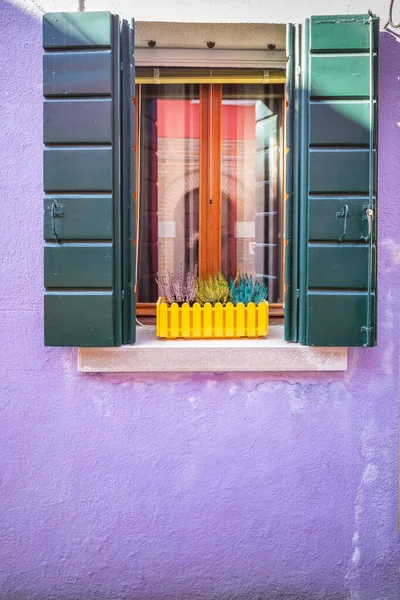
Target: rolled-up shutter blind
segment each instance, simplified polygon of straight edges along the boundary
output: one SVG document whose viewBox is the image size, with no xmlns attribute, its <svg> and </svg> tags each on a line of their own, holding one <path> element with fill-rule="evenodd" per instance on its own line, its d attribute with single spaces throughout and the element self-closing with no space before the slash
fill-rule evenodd
<svg viewBox="0 0 400 600">
<path fill-rule="evenodd" d="M 376 344 L 376 283 L 377 163 L 377 84 L 379 20 L 368 14 L 364 15 L 330 16 L 312 17 L 304 26 L 303 47 L 301 117 L 299 138 L 301 144 L 300 163 L 299 326 L 299 341 L 306 345 L 329 346 L 370 346 Z"/>
<path fill-rule="evenodd" d="M 119 18 L 106 12 L 92 13 L 49 13 L 44 16 L 43 44 L 44 48 L 44 191 L 44 236 L 46 241 L 44 255 L 45 309 L 45 344 L 52 346 L 112 346 L 122 344 L 122 328 L 121 209 L 120 92 L 120 49 Z"/>
</svg>

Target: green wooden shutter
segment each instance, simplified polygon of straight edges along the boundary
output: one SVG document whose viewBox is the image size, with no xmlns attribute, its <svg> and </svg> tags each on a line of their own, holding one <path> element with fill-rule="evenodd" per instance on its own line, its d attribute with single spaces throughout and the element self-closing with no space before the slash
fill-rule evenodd
<svg viewBox="0 0 400 600">
<path fill-rule="evenodd" d="M 123 270 L 123 344 L 134 343 L 136 338 L 136 188 L 136 165 L 135 146 L 136 142 L 135 129 L 136 124 L 134 99 L 135 95 L 134 30 L 134 19 L 130 24 L 123 19 L 121 26 L 122 96 L 122 126 L 121 130 L 122 152 L 122 224 L 123 258 L 122 266 Z"/>
<path fill-rule="evenodd" d="M 299 145 L 300 141 L 299 132 L 300 73 L 300 52 L 301 26 L 288 24 L 286 44 L 287 52 L 286 113 L 286 180 L 284 254 L 284 309 L 285 313 L 284 324 L 284 336 L 286 341 L 298 342 L 298 288 L 299 284 L 298 263 L 299 250 L 298 245 L 299 240 L 298 231 L 299 199 Z"/>
<path fill-rule="evenodd" d="M 379 20 L 371 15 L 313 17 L 305 24 L 303 42 L 301 117 L 299 140 L 301 144 L 300 154 L 299 267 L 299 341 L 306 345 L 329 346 L 370 346 L 376 344 L 376 267 L 377 175 L 377 81 Z"/>
<path fill-rule="evenodd" d="M 122 337 L 121 195 L 120 107 L 120 27 L 119 18 L 106 12 L 92 13 L 49 13 L 44 16 L 43 44 L 44 50 L 44 192 L 44 236 L 46 241 L 44 255 L 45 309 L 45 344 L 52 346 L 106 346 L 121 345 Z"/>
</svg>

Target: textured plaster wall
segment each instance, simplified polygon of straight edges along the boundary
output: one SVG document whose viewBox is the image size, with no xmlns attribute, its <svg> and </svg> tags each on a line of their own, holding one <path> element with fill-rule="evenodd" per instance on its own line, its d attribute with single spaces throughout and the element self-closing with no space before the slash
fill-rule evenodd
<svg viewBox="0 0 400 600">
<path fill-rule="evenodd" d="M 351 351 L 349 371 L 338 374 L 209 375 L 195 376 L 87 376 L 76 373 L 76 350 L 43 348 L 42 338 L 42 170 L 41 22 L 3 0 L 0 6 L 0 92 L 1 167 L 0 172 L 0 296 L 0 596 L 1 600 L 184 599 L 399 600 L 399 545 L 397 530 L 397 405 L 398 401 L 400 257 L 399 221 L 400 151 L 400 45 L 392 38 L 382 33 L 380 131 L 380 166 L 379 347 Z"/>
</svg>

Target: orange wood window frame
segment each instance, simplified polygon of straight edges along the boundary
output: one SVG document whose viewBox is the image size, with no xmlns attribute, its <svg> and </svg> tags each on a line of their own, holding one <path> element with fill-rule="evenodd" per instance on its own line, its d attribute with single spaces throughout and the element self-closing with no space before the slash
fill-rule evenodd
<svg viewBox="0 0 400 600">
<path fill-rule="evenodd" d="M 221 221 L 222 217 L 221 170 L 222 136 L 222 84 L 201 84 L 200 89 L 200 107 L 199 194 L 199 274 L 203 276 L 214 273 L 221 267 Z M 136 86 L 135 104 L 136 126 L 135 154 L 136 158 L 136 190 L 139 190 L 139 166 L 138 162 L 139 126 L 138 86 Z M 155 317 L 156 309 L 156 303 L 149 303 L 137 302 L 137 317 Z M 269 303 L 269 313 L 271 317 L 284 317 L 283 303 Z M 138 203 L 136 203 L 136 222 L 139 223 Z M 136 292 L 138 299 L 139 295 L 138 283 L 139 279 L 138 274 L 136 278 L 137 283 Z M 282 259 L 282 283 L 284 280 L 284 264 Z M 285 112 L 284 110 L 283 125 L 283 132 L 285 127 Z M 284 210 L 282 210 L 282 226 L 284 223 Z M 137 244 L 137 253 L 139 249 Z"/>
<path fill-rule="evenodd" d="M 222 130 L 222 84 L 216 84 L 211 86 L 202 85 L 200 89 L 200 175 L 199 198 L 199 272 L 200 276 L 214 275 L 221 266 L 221 225 L 222 213 L 221 196 L 221 166 Z"/>
</svg>

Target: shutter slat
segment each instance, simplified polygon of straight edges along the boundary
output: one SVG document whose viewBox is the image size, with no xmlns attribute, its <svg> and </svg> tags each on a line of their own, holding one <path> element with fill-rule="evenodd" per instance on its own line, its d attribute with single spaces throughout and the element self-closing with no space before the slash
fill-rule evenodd
<svg viewBox="0 0 400 600">
<path fill-rule="evenodd" d="M 311 28 L 310 43 L 310 47 L 311 51 L 324 52 L 336 51 L 347 52 L 368 51 L 370 46 L 370 38 L 368 26 L 369 22 L 369 15 L 326 15 L 328 16 L 313 17 L 312 21 L 315 26 Z"/>
<path fill-rule="evenodd" d="M 48 147 L 44 149 L 44 188 L 46 192 L 75 192 L 94 192 L 113 191 L 113 157 L 114 151 L 112 147 L 93 147 L 89 148 L 71 147 L 58 148 Z"/>
<path fill-rule="evenodd" d="M 368 305 L 368 292 L 355 292 L 351 293 L 335 291 L 314 293 L 310 291 L 308 295 L 308 310 L 312 317 L 309 321 L 307 333 L 314 346 L 344 346 L 344 340 L 347 346 L 361 346 L 365 345 L 366 334 L 364 330 Z M 329 330 L 329 345 L 327 341 L 327 324 L 334 324 Z M 373 302 L 375 308 L 375 298 L 373 294 Z"/>
<path fill-rule="evenodd" d="M 368 276 L 368 247 L 366 244 L 360 245 L 340 244 L 309 244 L 308 251 L 308 277 L 307 284 L 309 289 L 314 288 L 362 289 L 366 287 L 366 283 Z"/>
<path fill-rule="evenodd" d="M 90 288 L 112 288 L 113 284 L 113 249 L 111 244 L 78 244 L 74 245 L 68 244 L 59 245 L 46 245 L 44 255 L 45 277 L 44 283 L 46 288 L 71 288 L 75 287 Z"/>
<path fill-rule="evenodd" d="M 333 346 L 363 346 L 376 344 L 376 236 L 377 150 L 376 145 L 377 83 L 377 60 L 378 34 L 377 19 L 368 15 L 314 17 L 305 24 L 304 45 L 301 143 L 302 149 L 300 215 L 301 225 L 299 307 L 299 341 L 308 345 Z"/>
<path fill-rule="evenodd" d="M 342 100 L 337 101 L 310 102 L 310 144 L 315 145 L 327 146 L 334 145 L 367 145 L 369 142 L 369 101 L 364 100 L 358 102 Z"/>
<path fill-rule="evenodd" d="M 120 250 L 121 242 L 119 229 L 120 213 L 120 152 L 119 129 L 120 99 L 119 20 L 108 13 L 50 13 L 44 17 L 44 154 L 44 235 L 46 242 L 44 254 L 45 312 L 45 344 L 55 346 L 111 346 L 121 344 L 121 311 Z"/>
<path fill-rule="evenodd" d="M 112 32 L 112 24 L 109 12 L 76 12 L 64 13 L 48 13 L 44 15 L 43 22 L 43 47 L 46 49 L 55 49 L 97 47 L 111 47 L 113 39 Z"/>
<path fill-rule="evenodd" d="M 67 100 L 46 100 L 44 103 L 44 143 L 63 143 L 67 144 L 72 143 L 112 143 L 113 138 L 112 121 L 112 103 L 111 99 L 92 100 L 79 99 Z M 53 122 L 58 122 L 58 127 L 54 129 Z"/>
<path fill-rule="evenodd" d="M 345 207 L 348 206 L 348 216 L 346 234 L 344 241 L 361 242 L 368 234 L 368 223 L 365 217 L 365 206 L 368 202 L 368 198 L 364 197 L 338 196 L 328 197 L 321 196 L 316 198 L 312 197 L 309 200 L 309 229 L 308 233 L 309 237 L 309 241 L 337 241 L 343 233 L 344 227 L 343 219 L 336 216 L 338 214 L 344 214 Z"/>
<path fill-rule="evenodd" d="M 114 322 L 114 314 L 113 310 L 114 298 L 112 291 L 92 292 L 56 292 L 52 291 L 47 293 L 44 299 L 44 317 L 45 345 L 56 346 L 106 347 L 115 345 Z"/>
<path fill-rule="evenodd" d="M 310 76 L 311 97 L 368 97 L 369 93 L 369 55 L 347 55 L 337 56 L 321 55 L 321 56 L 311 56 Z"/>
<path fill-rule="evenodd" d="M 351 150 L 342 148 L 333 150 L 309 149 L 309 193 L 315 193 L 320 194 L 325 193 L 329 194 L 334 193 L 368 193 L 369 177 L 369 150 L 355 148 Z"/>
<path fill-rule="evenodd" d="M 111 51 L 81 52 L 68 51 L 64 53 L 60 52 L 45 54 L 43 62 L 44 76 L 43 89 L 45 97 L 59 96 L 63 97 L 74 96 L 112 95 L 112 76 L 113 68 Z"/>
<path fill-rule="evenodd" d="M 52 215 L 52 208 L 54 201 L 54 197 L 46 197 L 44 200 L 44 239 L 51 241 L 57 241 L 56 236 L 65 241 L 76 240 L 112 240 L 113 236 L 112 221 L 112 195 L 106 195 L 102 196 L 96 195 L 85 195 L 81 194 L 76 196 L 67 196 L 57 195 L 56 199 L 59 210 L 63 213 L 64 217 L 54 219 Z"/>
</svg>

